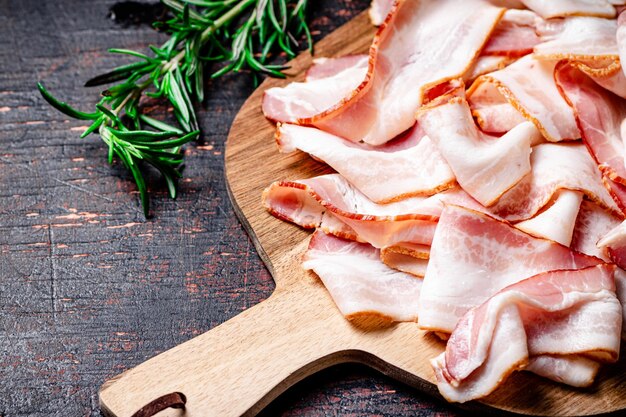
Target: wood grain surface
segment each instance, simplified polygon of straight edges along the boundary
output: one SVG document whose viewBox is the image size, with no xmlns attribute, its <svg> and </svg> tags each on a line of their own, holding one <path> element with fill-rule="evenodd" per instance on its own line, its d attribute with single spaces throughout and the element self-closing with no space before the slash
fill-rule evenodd
<svg viewBox="0 0 626 417">
<path fill-rule="evenodd" d="M 186 417 L 255 415 L 278 395 L 298 381 L 324 368 L 345 362 L 361 362 L 431 395 L 436 395 L 433 372 L 429 362 L 443 350 L 444 344 L 431 334 L 419 330 L 417 323 L 402 323 L 387 327 L 365 327 L 353 324 L 344 319 L 317 277 L 301 268 L 300 260 L 308 243 L 309 232 L 271 217 L 260 204 L 261 191 L 273 181 L 307 178 L 329 170 L 302 153 L 280 155 L 273 140 L 274 126 L 263 117 L 260 107 L 263 90 L 304 78 L 304 71 L 310 66 L 310 55 L 304 54 L 291 62 L 293 77 L 289 80 L 267 80 L 246 101 L 233 123 L 226 146 L 226 175 L 235 208 L 276 282 L 276 289 L 270 298 L 218 327 L 119 376 L 103 387 L 100 398 L 106 415 L 126 417 L 150 400 L 173 391 L 183 392 L 188 398 Z M 470 409 L 494 412 L 494 409 L 527 415 L 558 416 L 592 415 L 622 411 L 626 406 L 624 389 L 626 365 L 622 362 L 604 369 L 591 389 L 573 389 L 527 373 L 516 373 L 483 402 L 464 405 Z M 374 32 L 365 13 L 360 15 L 322 40 L 315 48 L 317 56 L 338 56 L 366 52 Z M 170 411 L 167 416 L 180 416 L 180 411 Z"/>
<path fill-rule="evenodd" d="M 86 110 L 97 102 L 98 90 L 82 88 L 84 81 L 108 69 L 129 62 L 126 57 L 105 53 L 111 47 L 146 50 L 149 43 L 160 43 L 166 38 L 146 25 L 118 25 L 106 16 L 115 0 L 0 0 L 0 245 L 0 417 L 100 416 L 97 391 L 104 381 L 210 329 L 269 297 L 275 285 L 228 202 L 223 169 L 224 142 L 234 116 L 255 87 L 246 74 L 223 78 L 209 85 L 208 100 L 199 112 L 204 142 L 187 146 L 185 177 L 177 201 L 167 199 L 165 185 L 156 174 L 149 176 L 154 218 L 144 221 L 133 181 L 116 162 L 112 168 L 106 162 L 106 149 L 96 136 L 78 138 L 84 123 L 67 118 L 47 105 L 35 90 L 35 82 L 40 80 L 61 98 Z M 458 416 L 456 409 L 361 365 L 338 365 L 306 379 L 276 399 L 261 414 L 266 417 L 286 416 Z M 311 2 L 312 28 L 317 40 L 364 9 L 369 0 L 316 0 Z"/>
</svg>

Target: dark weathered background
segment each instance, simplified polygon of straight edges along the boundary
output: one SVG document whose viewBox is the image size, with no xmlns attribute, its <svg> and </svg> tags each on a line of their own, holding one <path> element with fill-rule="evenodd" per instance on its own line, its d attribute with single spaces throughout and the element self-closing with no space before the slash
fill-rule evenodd
<svg viewBox="0 0 626 417">
<path fill-rule="evenodd" d="M 122 167 L 106 165 L 106 149 L 96 136 L 78 139 L 83 123 L 68 119 L 45 104 L 34 88 L 38 79 L 60 97 L 86 110 L 97 100 L 98 91 L 82 88 L 84 80 L 128 60 L 105 53 L 110 46 L 143 50 L 150 43 L 161 43 L 163 37 L 146 26 L 120 26 L 106 17 L 114 0 L 0 0 L 0 416 L 99 416 L 96 391 L 105 380 L 211 328 L 269 296 L 273 289 L 273 282 L 235 216 L 226 194 L 223 171 L 224 142 L 232 119 L 253 87 L 247 76 L 227 77 L 210 86 L 206 110 L 199 112 L 205 143 L 187 146 L 187 168 L 178 201 L 168 200 L 158 176 L 151 177 L 154 219 L 143 219 L 135 187 Z M 454 415 L 454 409 L 363 367 L 346 365 L 332 368 L 306 380 L 284 394 L 265 411 L 264 416 L 335 416 Z M 368 0 L 311 1 L 314 33 L 318 39 L 365 8 Z"/>
</svg>

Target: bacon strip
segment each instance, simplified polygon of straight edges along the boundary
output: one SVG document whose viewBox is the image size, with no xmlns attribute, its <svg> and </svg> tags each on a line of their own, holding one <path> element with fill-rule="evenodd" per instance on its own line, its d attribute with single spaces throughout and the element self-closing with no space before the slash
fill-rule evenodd
<svg viewBox="0 0 626 417">
<path fill-rule="evenodd" d="M 609 1 L 603 0 L 521 0 L 528 8 L 546 19 L 558 17 L 575 16 L 592 16 L 610 18 L 615 17 L 616 13 L 615 9 Z"/>
<path fill-rule="evenodd" d="M 356 89 L 366 76 L 368 68 L 368 55 L 354 55 L 338 58 L 327 58 L 315 60 L 313 65 L 307 73 L 306 82 L 294 82 L 284 87 L 276 87 L 268 89 L 264 92 L 262 107 L 265 117 L 278 122 L 296 122 L 300 119 L 314 116 L 327 110 L 349 95 Z"/>
<path fill-rule="evenodd" d="M 601 264 L 592 267 L 576 270 L 564 270 L 545 272 L 507 287 L 480 306 L 468 312 L 461 320 L 449 339 L 446 350 L 434 363 L 440 392 L 450 401 L 464 402 L 484 396 L 492 391 L 514 370 L 527 365 L 529 357 L 546 354 L 569 355 L 585 355 L 601 362 L 616 362 L 619 353 L 622 313 L 621 306 L 615 294 L 615 284 L 613 276 L 615 265 Z M 480 368 L 493 367 L 497 364 L 499 378 L 479 372 Z M 527 352 L 524 358 L 523 340 L 525 335 Z M 503 327 L 512 337 L 503 337 Z M 511 349 L 515 349 L 517 355 L 510 355 Z"/>
<path fill-rule="evenodd" d="M 490 207 L 493 213 L 510 221 L 519 221 L 531 218 L 550 201 L 558 190 L 565 189 L 579 191 L 585 194 L 588 198 L 614 213 L 619 213 L 619 209 L 603 185 L 601 176 L 592 158 L 582 144 L 550 144 L 546 143 L 535 146 L 531 155 L 532 172 L 514 187 L 503 195 L 496 204 Z"/>
<path fill-rule="evenodd" d="M 605 249 L 597 247 L 598 242 L 613 229 L 621 223 L 622 219 L 602 208 L 596 204 L 589 201 L 583 201 L 576 222 L 570 247 L 574 250 L 588 255 L 597 257 L 607 262 L 611 261 Z"/>
<path fill-rule="evenodd" d="M 374 316 L 390 321 L 415 321 L 417 317 L 417 305 L 422 281 L 407 274 L 390 269 L 381 262 L 379 251 L 370 245 L 348 241 L 330 236 L 317 231 L 312 237 L 307 251 L 304 257 L 303 267 L 307 270 L 313 270 L 322 280 L 342 314 L 349 320 L 364 316 Z"/>
<path fill-rule="evenodd" d="M 618 97 L 604 90 L 593 83 L 577 69 L 568 64 L 560 64 L 556 70 L 555 78 L 560 89 L 576 111 L 576 115 L 583 139 L 606 177 L 621 184 L 626 185 L 626 170 L 624 158 L 625 146 L 622 137 L 622 122 L 626 117 L 626 102 Z"/>
<path fill-rule="evenodd" d="M 460 9 L 456 0 L 399 1 L 390 16 L 380 28 L 371 48 L 368 74 L 363 82 L 345 99 L 339 102 L 332 108 L 314 116 L 299 119 L 298 124 L 312 124 L 326 131 L 356 142 L 361 141 L 375 145 L 385 143 L 414 125 L 414 113 L 422 103 L 425 92 L 432 87 L 462 76 L 472 65 L 504 11 L 483 0 L 472 0 Z M 437 57 L 437 59 L 422 59 L 422 57 Z"/>
<path fill-rule="evenodd" d="M 520 222 L 514 225 L 519 229 L 529 234 L 551 240 L 559 243 L 565 246 L 570 246 L 579 211 L 583 197 L 581 192 L 566 190 L 561 190 L 557 194 L 552 205 L 531 219 Z"/>
<path fill-rule="evenodd" d="M 500 138 L 489 137 L 478 130 L 474 123 L 467 101 L 460 97 L 455 97 L 442 104 L 437 103 L 421 108 L 417 115 L 419 124 L 433 141 L 450 166 L 461 186 L 478 201 L 486 206 L 493 204 L 500 196 L 520 181 L 530 170 L 530 146 L 534 137 L 539 135 L 532 123 L 522 123 Z"/>
<path fill-rule="evenodd" d="M 446 206 L 441 215 L 432 243 L 429 261 L 420 300 L 420 328 L 451 333 L 458 321 L 468 310 L 481 304 L 498 291 L 511 284 L 542 272 L 558 269 L 576 269 L 596 265 L 602 260 L 576 252 L 555 242 L 529 235 L 507 223 L 477 212 L 456 206 Z"/>
<path fill-rule="evenodd" d="M 514 57 L 519 57 L 531 53 L 534 47 L 542 41 L 537 34 L 535 29 L 539 18 L 535 13 L 527 10 L 521 10 L 511 9 L 506 11 L 489 40 L 482 51 L 481 55 L 490 55 Z"/>
<path fill-rule="evenodd" d="M 281 152 L 291 152 L 297 149 L 308 153 L 316 159 L 323 161 L 340 173 L 351 183 L 373 201 L 385 203 L 419 195 L 431 195 L 454 186 L 455 180 L 454 174 L 435 146 L 419 127 L 415 126 L 407 135 L 382 147 L 376 148 L 366 145 L 355 144 L 315 128 L 286 124 L 277 127 L 276 138 Z"/>
<path fill-rule="evenodd" d="M 580 137 L 573 111 L 561 95 L 554 82 L 555 61 L 539 61 L 530 56 L 526 56 L 501 70 L 479 77 L 472 85 L 468 91 L 468 99 L 475 107 L 483 97 L 493 97 L 495 89 L 528 120 L 533 122 L 546 139 L 553 142 L 576 139 Z"/>
</svg>

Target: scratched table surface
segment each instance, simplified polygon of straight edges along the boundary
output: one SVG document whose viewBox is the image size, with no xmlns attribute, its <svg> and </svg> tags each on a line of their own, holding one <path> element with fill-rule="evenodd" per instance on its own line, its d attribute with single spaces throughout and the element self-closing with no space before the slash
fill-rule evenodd
<svg viewBox="0 0 626 417">
<path fill-rule="evenodd" d="M 166 198 L 164 182 L 156 175 L 147 175 L 152 195 L 153 218 L 144 220 L 135 186 L 123 168 L 106 162 L 107 151 L 97 136 L 79 139 L 84 123 L 67 118 L 44 103 L 34 86 L 39 79 L 57 96 L 86 110 L 96 102 L 99 90 L 81 87 L 86 79 L 129 60 L 104 52 L 110 47 L 145 50 L 150 43 L 160 43 L 166 38 L 141 22 L 158 11 L 147 5 L 134 15 L 127 15 L 130 9 L 111 0 L 0 0 L 0 417 L 101 416 L 96 391 L 104 381 L 223 322 L 271 295 L 274 283 L 236 217 L 227 196 L 223 168 L 224 144 L 232 119 L 254 87 L 249 75 L 229 76 L 208 85 L 208 98 L 199 115 L 204 141 L 186 146 L 187 165 L 177 201 Z M 262 416 L 455 416 L 458 412 L 452 407 L 359 365 L 342 365 L 324 371 L 292 387 L 265 410 Z M 367 0 L 311 1 L 312 32 L 317 40 L 367 7 Z M 113 6 L 119 22 L 107 15 Z"/>
</svg>

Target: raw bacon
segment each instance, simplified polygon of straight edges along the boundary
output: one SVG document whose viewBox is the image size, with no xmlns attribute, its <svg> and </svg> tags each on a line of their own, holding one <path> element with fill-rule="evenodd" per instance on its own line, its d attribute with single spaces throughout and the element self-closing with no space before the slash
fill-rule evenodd
<svg viewBox="0 0 626 417">
<path fill-rule="evenodd" d="M 300 119 L 310 117 L 323 112 L 351 94 L 365 78 L 368 68 L 368 55 L 357 55 L 338 58 L 323 59 L 314 64 L 307 74 L 306 82 L 295 82 L 283 87 L 268 88 L 264 93 L 262 107 L 264 115 L 271 120 L 279 122 L 296 122 Z"/>
<path fill-rule="evenodd" d="M 454 174 L 435 146 L 419 127 L 415 126 L 406 136 L 377 149 L 367 145 L 355 144 L 315 128 L 286 124 L 282 124 L 277 127 L 276 140 L 282 152 L 291 152 L 298 149 L 307 153 L 316 159 L 323 161 L 340 173 L 351 183 L 372 200 L 381 203 L 385 203 L 419 195 L 431 195 L 452 187 L 455 183 Z"/>
<path fill-rule="evenodd" d="M 558 190 L 567 189 L 583 192 L 588 198 L 614 213 L 619 213 L 619 209 L 603 185 L 600 172 L 598 171 L 595 163 L 582 144 L 558 144 L 546 143 L 535 146 L 531 155 L 532 172 L 500 198 L 496 204 L 489 208 L 492 212 L 510 221 L 517 221 L 526 220 L 536 215 L 553 197 Z"/>
<path fill-rule="evenodd" d="M 449 339 L 445 352 L 433 362 L 440 391 L 450 401 L 463 402 L 484 396 L 492 391 L 513 371 L 527 366 L 531 356 L 548 354 L 565 355 L 582 355 L 603 362 L 615 362 L 619 353 L 622 313 L 620 304 L 615 294 L 615 285 L 613 274 L 616 266 L 601 264 L 583 269 L 550 271 L 535 276 L 503 289 L 480 306 L 469 311 L 461 320 Z"/>
<path fill-rule="evenodd" d="M 525 6 L 546 19 L 558 17 L 575 16 L 592 16 L 608 18 L 615 17 L 616 12 L 610 1 L 604 0 L 522 0 Z"/>
<path fill-rule="evenodd" d="M 531 143 L 538 133 L 532 123 L 525 122 L 519 125 L 500 138 L 489 137 L 478 130 L 474 123 L 467 101 L 460 97 L 454 97 L 442 104 L 436 102 L 419 110 L 417 117 L 419 124 L 436 145 L 456 176 L 458 183 L 473 197 L 482 204 L 486 206 L 492 205 L 500 196 L 520 181 L 530 170 L 530 156 Z"/>
<path fill-rule="evenodd" d="M 514 224 L 518 229 L 535 236 L 545 238 L 556 242 L 566 246 L 570 246 L 583 197 L 582 192 L 567 190 L 561 190 L 556 195 L 554 201 L 550 206 L 533 218 Z"/>
<path fill-rule="evenodd" d="M 468 91 L 468 100 L 475 105 L 483 97 L 490 97 L 497 93 L 484 90 L 495 89 L 528 120 L 534 123 L 548 141 L 555 142 L 580 138 L 580 133 L 577 127 L 573 111 L 561 95 L 554 82 L 554 76 L 555 62 L 535 60 L 531 55 L 522 58 L 503 69 L 480 77 L 474 82 Z"/>
<path fill-rule="evenodd" d="M 268 211 L 277 217 L 297 224 L 305 228 L 313 228 L 320 227 L 327 216 L 333 216 L 332 222 L 338 221 L 348 226 L 347 228 L 326 222 L 326 231 L 332 234 L 369 243 L 378 249 L 402 243 L 410 243 L 430 246 L 439 216 L 446 203 L 459 204 L 480 210 L 481 206 L 464 192 L 457 188 L 428 198 L 416 197 L 385 205 L 373 203 L 338 174 L 331 174 L 295 182 L 280 181 L 273 184 L 264 191 L 263 202 Z"/>
<path fill-rule="evenodd" d="M 343 315 L 350 320 L 363 316 L 375 316 L 390 321 L 415 321 L 417 317 L 417 305 L 422 281 L 405 273 L 391 269 L 381 262 L 379 251 L 370 245 L 348 241 L 327 235 L 321 232 L 315 232 L 312 237 L 307 252 L 305 253 L 303 265 L 305 269 L 312 270 L 319 276 Z"/>
<path fill-rule="evenodd" d="M 481 304 L 498 291 L 509 285 L 539 273 L 557 269 L 576 269 L 598 264 L 602 260 L 576 252 L 555 242 L 529 235 L 507 223 L 468 209 L 450 205 L 445 208 L 440 218 L 433 240 L 420 300 L 420 327 L 424 329 L 451 333 L 458 321 L 468 310 Z"/>
</svg>

